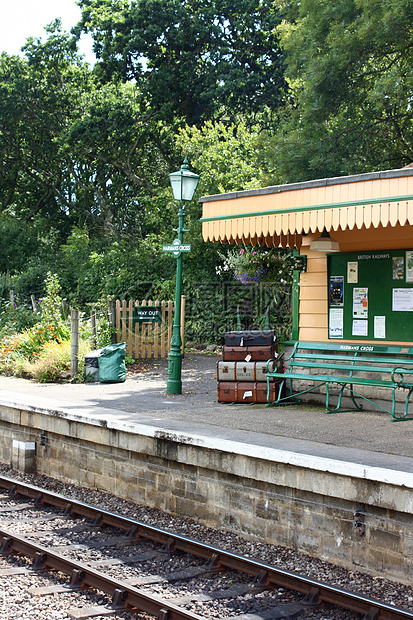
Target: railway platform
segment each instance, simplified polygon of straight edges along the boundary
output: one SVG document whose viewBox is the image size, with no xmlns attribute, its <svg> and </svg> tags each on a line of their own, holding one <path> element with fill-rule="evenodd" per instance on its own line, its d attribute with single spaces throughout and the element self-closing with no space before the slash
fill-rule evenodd
<svg viewBox="0 0 413 620">
<path fill-rule="evenodd" d="M 166 394 L 167 360 L 154 360 L 145 363 L 123 383 L 43 384 L 12 377 L 0 377 L 0 459 L 12 463 L 21 449 L 33 446 L 38 472 L 104 490 L 178 514 L 195 517 L 205 523 L 301 550 L 343 565 L 410 583 L 413 576 L 413 421 L 395 422 L 385 412 L 367 411 L 326 414 L 324 407 L 311 405 L 269 407 L 259 404 L 229 404 L 217 402 L 216 356 L 189 352 L 182 363 L 182 395 Z"/>
<path fill-rule="evenodd" d="M 217 402 L 216 364 L 219 356 L 199 353 L 185 354 L 182 365 L 182 395 L 166 394 L 167 372 L 167 360 L 163 359 L 147 361 L 141 370 L 129 376 L 125 383 L 102 384 L 98 383 L 82 383 L 42 384 L 21 378 L 0 376 L 0 402 L 10 399 L 26 401 L 28 396 L 40 406 L 51 409 L 80 410 L 84 416 L 152 426 L 174 432 L 202 434 L 217 438 L 235 440 L 258 446 L 279 448 L 288 451 L 389 468 L 413 473 L 413 421 L 392 423 L 390 414 L 378 411 L 367 411 L 326 414 L 323 406 L 309 405 L 268 407 L 262 404 L 230 404 Z"/>
</svg>

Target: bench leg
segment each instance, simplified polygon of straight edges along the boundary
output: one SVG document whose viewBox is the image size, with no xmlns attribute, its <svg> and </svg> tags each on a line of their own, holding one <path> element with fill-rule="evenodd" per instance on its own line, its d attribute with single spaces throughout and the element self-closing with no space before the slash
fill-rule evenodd
<svg viewBox="0 0 413 620">
<path fill-rule="evenodd" d="M 404 414 L 400 416 L 396 415 L 395 410 L 395 388 L 393 388 L 393 405 L 391 414 L 392 416 L 392 422 L 395 422 L 409 420 L 413 420 L 413 417 L 407 417 L 409 403 L 411 394 L 412 394 L 413 390 L 413 388 L 409 390 L 409 391 L 406 398 L 405 405 Z"/>
<path fill-rule="evenodd" d="M 294 404 L 300 404 L 301 400 L 296 398 L 292 393 L 292 381 L 290 378 L 290 395 L 286 397 L 282 397 L 283 389 L 286 383 L 287 379 L 282 379 L 279 384 L 279 386 L 277 398 L 274 402 L 270 403 L 270 381 L 267 376 L 267 402 L 266 406 L 274 406 L 279 405 L 281 401 L 285 401 L 290 400 L 294 402 L 290 404 L 296 403 Z"/>
<path fill-rule="evenodd" d="M 358 404 L 355 399 L 354 397 L 353 384 L 351 384 L 349 390 L 350 388 L 350 391 L 351 397 L 356 409 L 360 411 L 361 410 L 363 410 L 363 406 Z"/>
<path fill-rule="evenodd" d="M 330 414 L 339 412 L 341 413 L 346 412 L 359 411 L 363 410 L 363 407 L 357 403 L 354 397 L 353 388 L 352 383 L 349 387 L 347 384 L 338 384 L 342 386 L 341 387 L 338 398 L 337 404 L 335 408 L 330 408 L 329 403 L 329 384 L 327 381 L 326 386 L 326 413 Z M 351 399 L 356 407 L 349 409 L 341 409 L 341 404 L 343 393 L 346 388 L 349 390 Z"/>
</svg>

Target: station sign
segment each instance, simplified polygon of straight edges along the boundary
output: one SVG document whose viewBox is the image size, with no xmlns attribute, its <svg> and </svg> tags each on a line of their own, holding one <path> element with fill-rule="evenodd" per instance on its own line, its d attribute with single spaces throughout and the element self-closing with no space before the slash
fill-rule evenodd
<svg viewBox="0 0 413 620">
<path fill-rule="evenodd" d="M 172 244 L 168 245 L 163 245 L 162 247 L 162 251 L 172 253 L 173 256 L 177 258 L 181 255 L 182 252 L 190 252 L 191 250 L 191 245 L 189 244 L 182 244 L 179 239 L 175 239 Z"/>
</svg>

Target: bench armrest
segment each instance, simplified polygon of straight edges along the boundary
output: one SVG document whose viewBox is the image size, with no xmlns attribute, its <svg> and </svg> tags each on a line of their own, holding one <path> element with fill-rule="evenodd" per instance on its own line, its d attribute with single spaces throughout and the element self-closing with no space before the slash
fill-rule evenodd
<svg viewBox="0 0 413 620">
<path fill-rule="evenodd" d="M 413 369 L 409 369 L 401 367 L 396 367 L 392 369 L 391 374 L 391 380 L 396 383 L 400 384 L 404 382 L 404 376 L 405 374 L 413 376 Z M 412 379 L 410 379 L 410 383 L 412 383 L 413 381 Z M 395 378 L 397 374 L 399 378 Z"/>
<path fill-rule="evenodd" d="M 273 372 L 269 370 L 270 363 L 271 364 L 273 364 L 281 360 L 284 355 L 284 352 L 281 352 L 276 358 L 272 358 L 267 361 L 266 366 L 266 374 Z"/>
</svg>

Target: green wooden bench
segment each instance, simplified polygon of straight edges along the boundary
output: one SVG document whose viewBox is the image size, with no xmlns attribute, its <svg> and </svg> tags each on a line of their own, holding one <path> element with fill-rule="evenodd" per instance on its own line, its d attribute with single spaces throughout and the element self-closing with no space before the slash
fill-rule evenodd
<svg viewBox="0 0 413 620">
<path fill-rule="evenodd" d="M 413 420 L 408 415 L 409 400 L 413 390 L 413 347 L 388 346 L 361 344 L 297 342 L 288 358 L 284 360 L 284 372 L 278 370 L 271 372 L 269 368 L 272 360 L 268 360 L 266 373 L 268 388 L 267 406 L 285 403 L 301 403 L 299 396 L 312 391 L 324 385 L 326 389 L 326 413 L 333 413 L 347 411 L 359 411 L 364 408 L 355 399 L 361 398 L 392 415 L 392 421 Z M 392 399 L 391 409 L 386 408 L 359 392 L 358 386 L 382 387 L 391 389 Z M 398 389 L 407 391 L 404 403 L 404 413 L 396 415 L 396 393 Z M 270 383 L 273 379 L 280 380 L 277 399 L 273 402 L 269 403 Z M 339 385 L 338 400 L 336 407 L 330 406 L 330 384 Z M 293 382 L 298 380 L 311 382 L 315 384 L 298 392 L 293 392 Z M 341 408 L 343 393 L 351 397 L 354 407 L 350 408 Z"/>
</svg>

